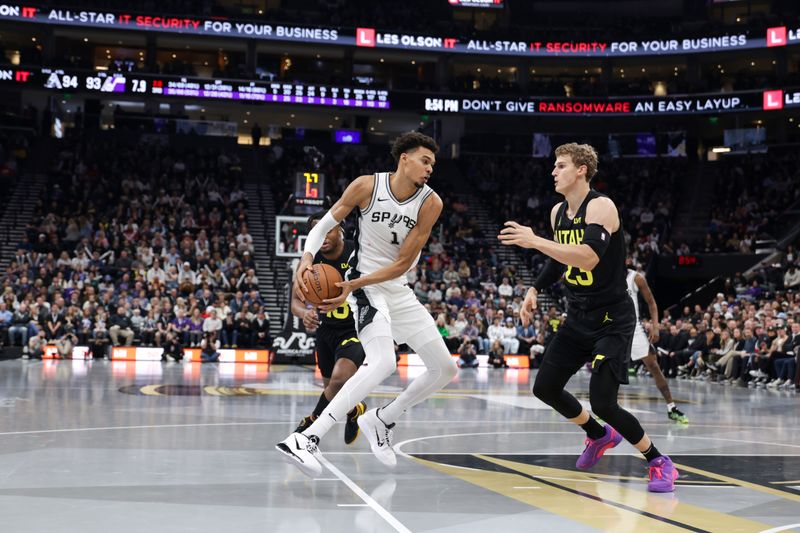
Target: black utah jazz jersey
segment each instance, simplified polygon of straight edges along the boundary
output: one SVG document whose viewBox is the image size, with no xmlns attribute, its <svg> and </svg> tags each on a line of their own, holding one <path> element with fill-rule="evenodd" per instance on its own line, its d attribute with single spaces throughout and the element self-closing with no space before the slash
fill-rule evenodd
<svg viewBox="0 0 800 533">
<path fill-rule="evenodd" d="M 342 305 L 333 311 L 325 313 L 320 313 L 320 325 L 340 329 L 355 329 L 354 321 L 347 300 Z M 326 259 L 323 255 L 321 251 L 316 254 L 312 263 L 322 263 L 330 265 L 337 269 L 337 270 L 345 280 L 345 274 L 350 267 L 349 259 L 354 249 L 354 245 L 352 241 L 345 240 L 343 252 L 337 259 L 333 260 Z"/>
<path fill-rule="evenodd" d="M 593 270 L 588 271 L 569 265 L 564 276 L 570 307 L 586 311 L 614 304 L 629 297 L 627 293 L 625 257 L 626 251 L 621 221 L 619 229 L 610 236 L 610 243 L 605 253 Z M 591 189 L 572 219 L 567 216 L 568 203 L 564 201 L 557 212 L 554 230 L 556 241 L 562 244 L 573 245 L 582 245 L 584 232 L 587 226 L 585 219 L 587 206 L 590 200 L 606 196 Z"/>
</svg>

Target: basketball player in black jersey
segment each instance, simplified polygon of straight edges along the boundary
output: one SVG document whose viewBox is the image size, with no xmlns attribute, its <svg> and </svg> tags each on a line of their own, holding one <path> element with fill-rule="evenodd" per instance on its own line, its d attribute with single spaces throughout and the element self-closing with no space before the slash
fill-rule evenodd
<svg viewBox="0 0 800 533">
<path fill-rule="evenodd" d="M 652 492 L 672 492 L 678 473 L 669 457 L 659 453 L 635 417 L 617 404 L 619 385 L 628 383 L 628 363 L 636 319 L 633 303 L 627 292 L 624 236 L 616 206 L 609 198 L 591 189 L 590 182 L 597 171 L 598 157 L 593 147 L 571 143 L 557 147 L 553 174 L 556 192 L 566 197 L 550 211 L 555 241 L 535 235 L 532 229 L 509 221 L 498 237 L 503 244 L 537 249 L 550 258 L 532 288 L 527 292 L 520 314 L 523 325 L 530 323 L 535 309 L 538 292 L 550 286 L 564 276 L 568 297 L 568 313 L 566 324 L 560 328 L 547 348 L 533 387 L 533 394 L 587 432 L 586 448 L 575 465 L 584 471 L 595 465 L 607 450 L 616 446 L 624 437 L 644 455 L 649 464 L 648 490 Z M 592 411 L 607 423 L 602 427 L 565 388 L 568 381 L 587 362 L 591 362 L 590 399 Z"/>
<path fill-rule="evenodd" d="M 357 336 L 354 320 L 349 306 L 346 301 L 335 310 L 323 313 L 312 307 L 308 308 L 292 290 L 292 299 L 291 306 L 292 314 L 302 319 L 306 329 L 311 332 L 316 331 L 316 341 L 317 363 L 323 378 L 325 387 L 312 414 L 303 418 L 296 430 L 301 432 L 311 425 L 350 377 L 354 375 L 365 358 L 364 350 Z M 349 259 L 354 247 L 353 243 L 345 240 L 342 226 L 338 225 L 328 232 L 320 249 L 314 258 L 312 263 L 322 263 L 330 265 L 337 269 L 344 279 L 345 272 L 350 268 Z M 360 402 L 353 410 L 348 413 L 345 425 L 345 443 L 350 444 L 355 441 L 359 433 L 357 418 L 366 411 L 366 403 Z M 308 222 L 308 231 L 324 216 L 325 212 L 310 215 Z"/>
</svg>

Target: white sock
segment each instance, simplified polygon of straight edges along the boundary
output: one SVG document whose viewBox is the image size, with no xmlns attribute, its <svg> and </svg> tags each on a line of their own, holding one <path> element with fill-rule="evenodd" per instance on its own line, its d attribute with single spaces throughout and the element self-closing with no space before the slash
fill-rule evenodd
<svg viewBox="0 0 800 533">
<path fill-rule="evenodd" d="M 668 411 L 672 411 L 675 407 L 676 409 L 676 405 L 673 401 L 673 403 L 668 403 L 667 405 Z"/>
<path fill-rule="evenodd" d="M 440 337 L 419 347 L 411 346 L 419 355 L 427 367 L 426 371 L 415 379 L 396 399 L 378 411 L 379 417 L 386 425 L 393 423 L 409 408 L 423 401 L 449 383 L 457 373 L 458 369 L 447 348 L 442 338 Z"/>
<path fill-rule="evenodd" d="M 331 429 L 336 422 L 345 420 L 347 413 L 377 387 L 382 382 L 395 371 L 396 367 L 394 347 L 394 342 L 391 336 L 374 336 L 363 345 L 366 357 L 365 362 L 358 370 L 343 386 L 317 419 L 302 434 L 306 435 L 315 435 L 321 438 Z"/>
</svg>

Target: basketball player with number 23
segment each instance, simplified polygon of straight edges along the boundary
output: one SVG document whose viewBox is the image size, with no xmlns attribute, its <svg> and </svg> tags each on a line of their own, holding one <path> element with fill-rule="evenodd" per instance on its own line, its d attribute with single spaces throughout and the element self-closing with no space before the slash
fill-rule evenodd
<svg viewBox="0 0 800 533">
<path fill-rule="evenodd" d="M 615 447 L 624 438 L 643 454 L 649 465 L 648 490 L 652 492 L 672 492 L 678 473 L 669 457 L 659 452 L 634 416 L 619 406 L 617 399 L 620 384 L 628 384 L 628 369 L 632 341 L 637 317 L 627 289 L 626 253 L 623 230 L 616 206 L 610 198 L 591 189 L 590 182 L 597 172 L 598 158 L 594 148 L 585 144 L 568 143 L 555 149 L 554 190 L 566 198 L 551 210 L 554 241 L 535 235 L 532 229 L 512 221 L 506 222 L 498 237 L 502 244 L 536 249 L 550 257 L 541 273 L 527 293 L 520 314 L 524 326 L 531 322 L 539 291 L 549 287 L 564 276 L 568 299 L 567 322 L 557 332 L 547 348 L 533 387 L 534 395 L 552 407 L 567 419 L 583 428 L 587 435 L 585 447 L 576 464 L 577 469 L 586 470 L 594 466 L 608 449 Z M 567 382 L 584 364 L 591 362 L 590 403 L 593 413 L 606 422 L 603 427 L 565 388 Z"/>
<path fill-rule="evenodd" d="M 371 450 L 383 465 L 393 467 L 397 464 L 392 444 L 394 422 L 409 408 L 423 401 L 450 382 L 457 372 L 457 368 L 430 314 L 416 298 L 406 280 L 405 274 L 417 265 L 423 248 L 442 210 L 442 200 L 427 184 L 433 169 L 438 147 L 433 139 L 418 132 L 411 132 L 396 138 L 390 151 L 397 162 L 396 170 L 357 177 L 346 189 L 341 197 L 313 228 L 308 235 L 297 273 L 296 296 L 305 302 L 310 292 L 303 274 L 313 268 L 313 258 L 323 244 L 325 235 L 356 209 L 358 215 L 354 250 L 350 258 L 346 280 L 335 284 L 342 289 L 342 295 L 324 300 L 318 309 L 324 313 L 334 310 L 347 301 L 355 314 L 357 332 L 365 353 L 365 363 L 344 385 L 311 425 L 290 435 L 275 447 L 286 459 L 311 477 L 322 473 L 322 457 L 317 444 L 325 434 L 396 369 L 394 341 L 408 344 L 422 359 L 427 368 L 396 399 L 381 408 L 370 410 L 357 418 L 358 426 L 369 442 Z"/>
</svg>

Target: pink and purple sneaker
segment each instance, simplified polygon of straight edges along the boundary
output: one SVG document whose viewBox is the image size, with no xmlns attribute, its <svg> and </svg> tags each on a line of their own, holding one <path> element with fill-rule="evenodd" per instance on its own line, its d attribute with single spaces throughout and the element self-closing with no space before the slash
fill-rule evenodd
<svg viewBox="0 0 800 533">
<path fill-rule="evenodd" d="M 587 470 L 593 467 L 600 459 L 606 451 L 618 445 L 622 440 L 622 436 L 613 428 L 609 425 L 605 423 L 605 435 L 598 439 L 592 439 L 587 437 L 585 441 L 585 449 L 576 463 L 576 467 L 581 470 Z"/>
<path fill-rule="evenodd" d="M 661 456 L 649 462 L 649 474 L 648 491 L 659 493 L 674 492 L 674 483 L 679 475 L 677 470 L 671 460 L 668 456 Z"/>
</svg>

